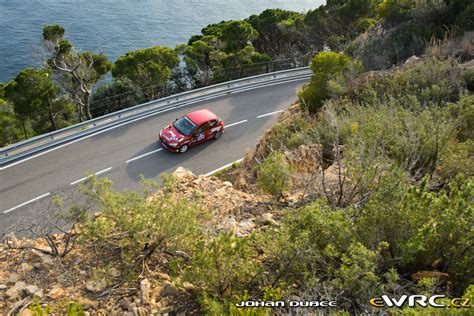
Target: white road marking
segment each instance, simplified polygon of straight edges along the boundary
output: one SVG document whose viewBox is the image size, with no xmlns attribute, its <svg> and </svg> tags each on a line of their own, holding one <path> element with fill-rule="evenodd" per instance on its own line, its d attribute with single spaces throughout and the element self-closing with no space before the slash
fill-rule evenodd
<svg viewBox="0 0 474 316">
<path fill-rule="evenodd" d="M 133 158 L 129 160 L 126 161 L 126 165 L 127 164 L 129 163 L 145 157 L 161 151 L 164 149 L 162 148 L 155 150 L 144 154 Z"/>
<path fill-rule="evenodd" d="M 200 102 L 205 101 L 224 96 L 226 94 L 219 94 L 209 97 L 204 100 L 200 100 L 192 101 L 176 106 L 159 111 L 116 125 L 91 134 L 52 148 L 10 164 L 4 167 L 0 167 L 0 171 L 4 170 L 19 164 L 38 157 L 56 150 L 60 149 L 78 142 L 101 134 L 128 124 L 160 114 L 166 112 L 170 111 L 189 105 Z M 267 85 L 261 86 L 238 90 L 230 93 L 237 93 L 256 89 L 266 87 L 297 81 L 307 80 L 307 78 L 300 78 L 296 79 L 274 83 Z"/>
<path fill-rule="evenodd" d="M 18 205 L 14 207 L 7 210 L 3 211 L 4 214 L 6 214 L 24 206 L 31 203 L 41 199 L 50 195 L 50 193 L 49 192 L 40 196 L 28 201 Z"/>
<path fill-rule="evenodd" d="M 89 176 L 82 178 L 70 183 L 70 185 L 74 185 L 84 181 L 88 179 L 93 176 L 89 175 L 91 176 Z M 96 176 L 97 174 L 97 176 L 104 173 L 108 172 L 108 171 L 112 170 L 112 167 L 105 169 L 95 173 Z"/>
<path fill-rule="evenodd" d="M 233 126 L 247 122 L 249 120 L 245 119 L 247 120 L 244 120 L 230 124 L 225 125 L 225 128 L 231 127 Z"/>
<path fill-rule="evenodd" d="M 205 176 L 209 176 L 222 170 L 227 168 L 231 166 L 235 163 L 239 163 L 245 158 L 240 158 L 242 159 L 237 160 L 226 165 L 221 167 L 206 174 L 205 175 Z"/>
<path fill-rule="evenodd" d="M 276 111 L 268 113 L 258 116 L 256 117 L 259 118 L 260 118 L 272 115 L 283 112 L 283 110 L 280 110 Z"/>
</svg>

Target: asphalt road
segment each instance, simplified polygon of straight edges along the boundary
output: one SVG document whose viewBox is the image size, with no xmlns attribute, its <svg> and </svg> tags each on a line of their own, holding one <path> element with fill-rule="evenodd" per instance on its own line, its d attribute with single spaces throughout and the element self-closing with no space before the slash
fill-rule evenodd
<svg viewBox="0 0 474 316">
<path fill-rule="evenodd" d="M 17 222 L 30 223 L 40 220 L 51 207 L 51 197 L 58 195 L 73 200 L 78 198 L 78 188 L 88 173 L 97 173 L 101 177 L 107 177 L 113 181 L 115 190 L 140 191 L 142 187 L 140 183 L 141 175 L 148 179 L 158 180 L 162 172 L 172 172 L 179 166 L 185 167 L 197 174 L 205 174 L 243 157 L 246 151 L 255 145 L 265 130 L 274 124 L 278 113 L 296 100 L 296 91 L 306 81 L 298 81 L 274 85 L 237 93 L 198 103 L 142 119 L 92 136 L 48 152 L 33 156 L 9 165 L 0 172 L 0 236 L 17 228 Z M 205 108 L 211 110 L 224 120 L 226 127 L 224 135 L 217 141 L 212 140 L 191 149 L 184 154 L 174 154 L 163 150 L 157 139 L 159 130 L 177 118 L 190 112 Z"/>
</svg>

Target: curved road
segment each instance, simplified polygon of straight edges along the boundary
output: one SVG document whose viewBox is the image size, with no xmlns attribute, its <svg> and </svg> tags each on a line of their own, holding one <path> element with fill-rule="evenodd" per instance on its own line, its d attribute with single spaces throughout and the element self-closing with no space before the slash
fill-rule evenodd
<svg viewBox="0 0 474 316">
<path fill-rule="evenodd" d="M 10 164 L 0 169 L 0 234 L 9 232 L 20 219 L 24 222 L 34 222 L 42 217 L 50 205 L 52 196 L 59 195 L 74 199 L 78 187 L 88 173 L 96 173 L 101 177 L 107 177 L 113 181 L 115 190 L 141 191 L 140 176 L 158 181 L 160 173 L 171 172 L 178 166 L 183 166 L 198 174 L 205 174 L 243 157 L 246 150 L 253 147 L 265 130 L 274 124 L 278 113 L 289 106 L 296 98 L 296 90 L 307 80 L 300 80 L 263 87 L 193 104 L 163 113 L 154 115 L 89 136 L 84 139 L 61 146 Z M 157 139 L 159 130 L 176 118 L 201 108 L 206 108 L 216 113 L 226 123 L 226 131 L 218 141 L 209 141 L 191 149 L 185 155 L 173 154 L 163 150 Z"/>
</svg>

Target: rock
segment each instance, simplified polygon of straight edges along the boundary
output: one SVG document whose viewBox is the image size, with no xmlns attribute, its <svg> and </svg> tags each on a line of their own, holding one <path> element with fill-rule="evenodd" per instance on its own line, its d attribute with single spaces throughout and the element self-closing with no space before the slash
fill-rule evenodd
<svg viewBox="0 0 474 316">
<path fill-rule="evenodd" d="M 16 283 L 19 279 L 19 278 L 18 274 L 14 273 L 12 273 L 12 275 L 11 273 L 6 281 L 7 283 L 11 284 Z"/>
<path fill-rule="evenodd" d="M 146 308 L 140 306 L 133 309 L 133 314 L 137 316 L 146 316 L 150 315 L 150 314 Z"/>
<path fill-rule="evenodd" d="M 42 263 L 40 262 L 36 262 L 32 264 L 33 268 L 40 269 L 43 267 Z"/>
<path fill-rule="evenodd" d="M 91 280 L 86 283 L 86 289 L 89 291 L 93 293 L 98 293 L 104 291 L 107 286 L 105 280 L 101 280 L 93 281 L 95 280 Z"/>
<path fill-rule="evenodd" d="M 289 204 L 290 205 L 294 205 L 300 202 L 302 197 L 302 195 L 300 194 L 292 195 L 290 194 L 286 194 L 283 198 L 285 202 Z"/>
<path fill-rule="evenodd" d="M 113 278 L 117 278 L 121 276 L 121 272 L 117 269 L 115 268 L 111 268 L 110 271 L 110 276 L 115 277 Z"/>
<path fill-rule="evenodd" d="M 3 290 L 7 289 L 9 287 L 5 284 L 0 284 L 0 291 Z"/>
<path fill-rule="evenodd" d="M 46 295 L 53 300 L 56 300 L 64 296 L 65 295 L 65 291 L 62 288 L 58 287 L 54 287 L 49 291 L 50 292 Z"/>
<path fill-rule="evenodd" d="M 225 230 L 234 232 L 235 233 L 237 231 L 238 223 L 234 217 L 232 216 L 230 216 L 224 220 L 220 225 L 220 228 Z"/>
<path fill-rule="evenodd" d="M 244 190 L 248 190 L 249 187 L 246 179 L 244 175 L 243 174 L 239 174 L 237 178 L 234 182 L 236 183 L 236 188 L 239 189 Z"/>
<path fill-rule="evenodd" d="M 200 185 L 203 180 L 203 179 L 200 175 L 198 178 L 192 181 L 192 183 L 196 185 Z"/>
<path fill-rule="evenodd" d="M 436 271 L 420 271 L 412 275 L 412 279 L 417 282 L 421 281 L 423 279 L 436 279 L 438 284 L 443 285 L 447 284 L 450 280 L 450 276 L 449 274 Z"/>
<path fill-rule="evenodd" d="M 41 263 L 47 266 L 55 264 L 54 259 L 50 256 L 46 254 L 36 250 L 32 250 L 32 254 L 33 253 L 39 258 Z"/>
<path fill-rule="evenodd" d="M 17 315 L 22 316 L 30 316 L 34 315 L 30 309 L 26 308 L 27 309 L 24 309 Z"/>
<path fill-rule="evenodd" d="M 414 55 L 412 56 L 405 61 L 405 65 L 407 65 L 415 63 L 421 59 L 415 55 Z"/>
<path fill-rule="evenodd" d="M 73 300 L 82 305 L 83 309 L 96 308 L 98 307 L 98 303 L 87 298 L 85 298 L 81 296 L 76 296 Z"/>
<path fill-rule="evenodd" d="M 229 187 L 233 187 L 233 184 L 232 183 L 228 181 L 224 181 L 223 184 L 224 186 Z"/>
<path fill-rule="evenodd" d="M 142 304 L 150 304 L 150 292 L 151 284 L 149 280 L 147 279 L 145 279 L 140 282 L 140 299 Z"/>
<path fill-rule="evenodd" d="M 273 218 L 273 214 L 269 213 L 263 213 L 261 217 L 261 223 L 264 225 L 272 225 L 276 223 L 274 219 Z"/>
<path fill-rule="evenodd" d="M 125 297 L 122 300 L 122 309 L 131 312 L 135 306 L 135 305 L 131 303 L 129 298 Z"/>
<path fill-rule="evenodd" d="M 6 292 L 6 296 L 10 298 L 22 298 L 23 294 L 23 293 L 26 289 L 27 285 L 25 282 L 21 281 L 17 281 L 14 286 L 13 286 L 9 289 Z"/>
<path fill-rule="evenodd" d="M 249 219 L 239 222 L 238 226 L 239 230 L 239 234 L 237 235 L 245 235 L 249 233 L 255 228 L 255 224 L 252 219 Z"/>
<path fill-rule="evenodd" d="M 320 167 L 321 157 L 321 145 L 310 145 L 302 144 L 296 149 L 289 151 L 285 151 L 284 153 L 288 162 L 291 166 L 294 171 L 298 173 L 311 173 L 318 172 Z"/>
<path fill-rule="evenodd" d="M 179 167 L 171 174 L 180 180 L 186 180 L 191 179 L 196 177 L 191 171 L 183 167 Z"/>
<path fill-rule="evenodd" d="M 21 262 L 20 268 L 23 273 L 27 273 L 31 271 L 34 268 L 31 265 L 25 262 L 23 262 L 22 264 Z"/>
<path fill-rule="evenodd" d="M 179 294 L 179 290 L 172 284 L 169 282 L 165 282 L 160 292 L 160 296 L 166 297 L 169 296 L 175 296 Z"/>
<path fill-rule="evenodd" d="M 158 272 L 157 275 L 160 280 L 168 281 L 168 283 L 171 279 L 169 275 L 164 273 Z"/>
<path fill-rule="evenodd" d="M 214 195 L 216 199 L 222 199 L 220 198 L 224 199 L 228 197 L 228 195 L 226 191 L 225 187 L 221 187 L 223 188 L 219 188 L 218 190 L 214 191 Z"/>
<path fill-rule="evenodd" d="M 181 287 L 187 291 L 191 291 L 195 289 L 195 286 L 192 284 L 188 282 L 184 282 L 182 285 L 183 286 Z"/>
<path fill-rule="evenodd" d="M 28 295 L 32 295 L 34 294 L 39 297 L 42 297 L 43 294 L 41 289 L 41 293 L 38 292 L 40 292 L 40 288 L 38 286 L 34 285 L 27 285 L 25 288 L 25 290 Z"/>
</svg>

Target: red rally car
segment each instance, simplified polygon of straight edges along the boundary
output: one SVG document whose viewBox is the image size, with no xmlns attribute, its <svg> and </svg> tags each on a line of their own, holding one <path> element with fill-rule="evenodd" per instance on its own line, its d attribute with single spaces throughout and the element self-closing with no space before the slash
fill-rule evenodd
<svg viewBox="0 0 474 316">
<path fill-rule="evenodd" d="M 159 138 L 162 145 L 169 151 L 182 153 L 186 152 L 188 148 L 204 142 L 210 139 L 218 139 L 224 131 L 224 123 L 211 111 L 205 109 L 193 112 L 174 121 L 175 122 L 162 129 L 159 134 Z"/>
</svg>

